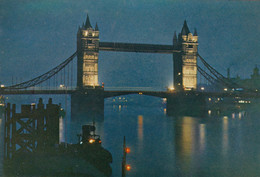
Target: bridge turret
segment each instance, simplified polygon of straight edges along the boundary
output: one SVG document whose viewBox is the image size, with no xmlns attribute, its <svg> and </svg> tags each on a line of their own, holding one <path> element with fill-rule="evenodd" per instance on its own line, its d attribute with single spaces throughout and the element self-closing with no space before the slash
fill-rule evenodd
<svg viewBox="0 0 260 177">
<path fill-rule="evenodd" d="M 177 91 L 190 90 L 198 89 L 197 88 L 197 67 L 198 37 L 196 28 L 193 35 L 192 33 L 191 33 L 188 27 L 186 20 L 185 19 L 181 32 L 178 36 L 178 40 L 177 44 L 174 44 L 175 49 L 182 51 L 179 53 L 174 53 L 173 57 L 174 61 L 174 86 Z"/>
<path fill-rule="evenodd" d="M 177 36 L 176 31 L 174 31 L 173 42 L 173 47 L 176 48 L 177 43 L 178 45 L 178 40 Z"/>
<path fill-rule="evenodd" d="M 87 19 L 86 20 L 84 28 L 85 26 L 85 29 L 92 29 L 91 22 L 90 24 L 89 16 L 87 14 Z"/>
<path fill-rule="evenodd" d="M 77 38 L 77 58 L 78 56 L 77 65 L 78 68 L 77 73 L 77 87 L 78 89 L 89 88 L 93 88 L 97 86 L 99 86 L 98 81 L 98 66 L 99 44 L 99 31 L 97 26 L 97 24 L 95 29 L 92 28 L 89 18 L 88 14 L 87 17 L 85 24 L 83 23 L 82 27 L 78 29 Z"/>
</svg>

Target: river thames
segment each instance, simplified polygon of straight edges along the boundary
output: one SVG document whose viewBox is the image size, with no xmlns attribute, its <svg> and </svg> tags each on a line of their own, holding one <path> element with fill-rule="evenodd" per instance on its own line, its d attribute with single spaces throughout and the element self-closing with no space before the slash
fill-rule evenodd
<svg viewBox="0 0 260 177">
<path fill-rule="evenodd" d="M 62 103 L 61 105 L 66 111 L 66 116 L 60 120 L 60 142 L 74 143 L 78 142 L 77 134 L 81 133 L 81 126 L 87 124 L 94 124 L 96 127 L 96 134 L 101 135 L 102 146 L 112 154 L 113 160 L 111 165 L 113 177 L 121 176 L 121 167 L 123 152 L 123 137 L 126 136 L 126 146 L 130 148 L 131 152 L 126 156 L 126 162 L 131 165 L 131 170 L 127 172 L 126 176 L 138 177 L 147 176 L 153 177 L 192 176 L 214 176 L 218 177 L 229 176 L 259 176 L 260 172 L 259 166 L 260 162 L 260 121 L 259 116 L 260 114 L 259 105 L 253 105 L 244 110 L 220 112 L 214 113 L 210 111 L 204 115 L 194 116 L 174 115 L 168 116 L 164 100 L 147 96 L 139 95 L 134 95 L 130 96 L 124 96 L 105 100 L 104 115 L 94 115 L 86 113 L 79 113 L 76 115 L 71 115 L 71 109 L 70 96 L 52 96 L 54 104 Z M 22 96 L 10 96 L 5 102 L 16 103 L 19 112 L 20 104 L 26 104 L 37 103 L 40 96 L 34 96 L 30 97 Z M 4 120 L 2 115 L 0 121 L 1 156 L 0 171 L 0 176 L 4 176 L 3 171 L 3 142 Z M 49 97 L 43 96 L 43 100 L 46 105 Z"/>
</svg>

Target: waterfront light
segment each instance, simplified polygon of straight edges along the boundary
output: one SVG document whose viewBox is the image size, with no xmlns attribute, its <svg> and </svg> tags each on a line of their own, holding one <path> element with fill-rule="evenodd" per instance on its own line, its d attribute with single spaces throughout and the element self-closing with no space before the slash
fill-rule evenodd
<svg viewBox="0 0 260 177">
<path fill-rule="evenodd" d="M 130 171 L 131 169 L 131 167 L 128 163 L 125 167 L 127 171 Z"/>
<path fill-rule="evenodd" d="M 208 114 L 211 115 L 211 110 L 208 110 Z"/>
<path fill-rule="evenodd" d="M 126 153 L 130 153 L 130 148 L 128 147 L 126 147 L 125 150 Z"/>
</svg>

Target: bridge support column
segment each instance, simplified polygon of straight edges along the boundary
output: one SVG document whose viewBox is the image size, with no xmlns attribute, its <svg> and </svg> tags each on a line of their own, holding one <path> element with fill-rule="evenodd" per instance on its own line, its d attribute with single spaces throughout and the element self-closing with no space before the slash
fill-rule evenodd
<svg viewBox="0 0 260 177">
<path fill-rule="evenodd" d="M 168 96 L 167 99 L 167 115 L 171 116 L 180 115 L 184 115 L 197 116 L 205 114 L 207 109 L 206 100 L 205 96 L 198 94 L 199 93 L 190 92 L 184 93 L 186 92 L 182 92 L 174 94 Z"/>
<path fill-rule="evenodd" d="M 96 88 L 98 89 L 89 89 L 79 90 L 72 94 L 71 97 L 71 109 L 72 117 L 86 116 L 91 117 L 89 116 L 98 117 L 104 117 L 104 89 L 100 87 Z"/>
</svg>

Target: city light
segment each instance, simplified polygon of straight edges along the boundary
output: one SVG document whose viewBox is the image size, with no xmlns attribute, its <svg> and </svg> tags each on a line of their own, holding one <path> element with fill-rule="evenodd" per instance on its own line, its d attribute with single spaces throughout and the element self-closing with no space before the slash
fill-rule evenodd
<svg viewBox="0 0 260 177">
<path fill-rule="evenodd" d="M 208 115 L 211 115 L 211 110 L 208 110 Z"/>
<path fill-rule="evenodd" d="M 125 167 L 127 171 L 130 171 L 131 169 L 131 167 L 128 163 Z"/>
<path fill-rule="evenodd" d="M 227 91 L 229 89 L 225 88 L 224 87 L 224 91 Z"/>
<path fill-rule="evenodd" d="M 174 87 L 168 87 L 168 91 L 172 92 L 176 89 Z"/>
<path fill-rule="evenodd" d="M 201 90 L 204 91 L 206 89 L 203 87 L 201 87 Z"/>
</svg>

